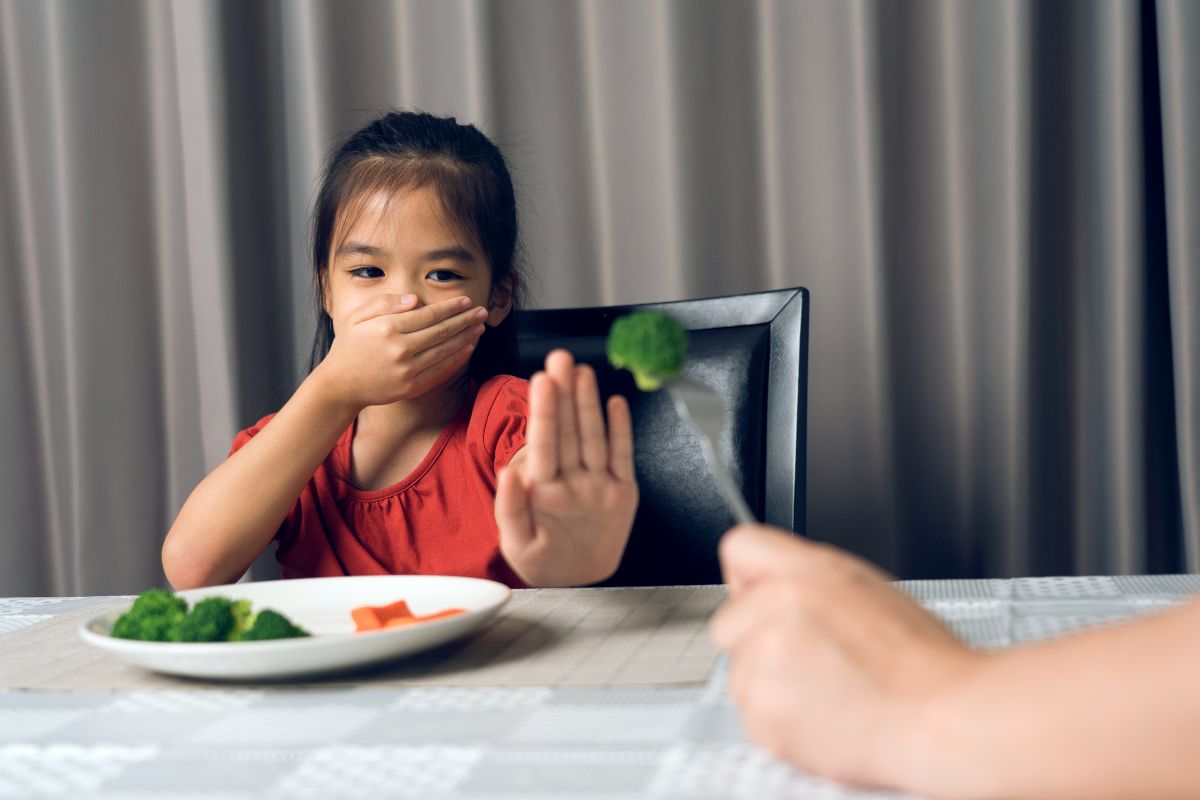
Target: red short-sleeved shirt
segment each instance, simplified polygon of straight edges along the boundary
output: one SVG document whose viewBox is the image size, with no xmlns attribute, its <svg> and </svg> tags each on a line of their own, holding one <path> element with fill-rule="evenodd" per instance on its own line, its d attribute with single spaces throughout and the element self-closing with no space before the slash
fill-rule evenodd
<svg viewBox="0 0 1200 800">
<path fill-rule="evenodd" d="M 489 578 L 517 588 L 525 585 L 499 553 L 498 532 L 493 513 L 497 473 L 524 444 L 528 414 L 527 381 L 510 376 L 497 376 L 472 389 L 455 419 L 447 425 L 421 463 L 403 481 L 380 490 L 359 491 L 349 479 L 353 425 L 345 431 L 304 489 L 277 533 L 277 556 L 283 578 L 384 574 L 439 574 Z M 230 454 L 237 451 L 271 420 L 273 413 L 236 436 Z"/>
</svg>

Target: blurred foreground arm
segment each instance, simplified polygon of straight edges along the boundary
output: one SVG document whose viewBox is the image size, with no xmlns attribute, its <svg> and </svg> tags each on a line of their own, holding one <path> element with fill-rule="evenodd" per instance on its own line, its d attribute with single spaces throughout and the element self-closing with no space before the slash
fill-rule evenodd
<svg viewBox="0 0 1200 800">
<path fill-rule="evenodd" d="M 732 530 L 721 542 L 721 558 L 730 598 L 710 623 L 714 642 L 731 653 L 730 691 L 750 738 L 811 773 L 844 781 L 948 798 L 1200 798 L 1200 771 L 1193 766 L 1200 755 L 1200 601 L 1152 617 L 992 654 L 971 650 L 876 569 L 847 553 L 761 526 L 745 526 Z"/>
</svg>

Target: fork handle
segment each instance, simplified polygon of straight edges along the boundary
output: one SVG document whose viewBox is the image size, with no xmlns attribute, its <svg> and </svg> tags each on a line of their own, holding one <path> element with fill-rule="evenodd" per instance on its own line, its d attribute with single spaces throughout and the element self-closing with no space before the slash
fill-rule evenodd
<svg viewBox="0 0 1200 800">
<path fill-rule="evenodd" d="M 752 524 L 757 522 L 739 490 L 734 484 L 727 470 L 718 458 L 713 445 L 708 436 L 701 433 L 699 437 L 705 458 L 716 481 L 719 490 L 733 512 L 736 522 L 740 524 Z"/>
</svg>

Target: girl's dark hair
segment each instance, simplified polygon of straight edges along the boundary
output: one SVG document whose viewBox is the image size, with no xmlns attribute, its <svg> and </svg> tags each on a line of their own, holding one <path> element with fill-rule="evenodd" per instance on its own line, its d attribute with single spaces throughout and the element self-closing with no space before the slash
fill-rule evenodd
<svg viewBox="0 0 1200 800">
<path fill-rule="evenodd" d="M 378 118 L 349 137 L 331 156 L 324 168 L 312 215 L 311 246 L 317 327 L 310 358 L 310 372 L 327 355 L 334 337 L 332 321 L 324 309 L 323 296 L 332 249 L 346 236 L 369 199 L 380 191 L 389 197 L 397 192 L 430 186 L 437 191 L 453 226 L 478 247 L 491 264 L 492 284 L 512 293 L 514 311 L 520 306 L 522 285 L 517 265 L 518 224 L 514 190 L 509 171 L 500 150 L 474 126 L 420 112 L 392 112 Z M 478 380 L 509 370 L 516 346 L 512 312 L 500 326 L 486 329 L 472 358 L 469 373 Z"/>
</svg>

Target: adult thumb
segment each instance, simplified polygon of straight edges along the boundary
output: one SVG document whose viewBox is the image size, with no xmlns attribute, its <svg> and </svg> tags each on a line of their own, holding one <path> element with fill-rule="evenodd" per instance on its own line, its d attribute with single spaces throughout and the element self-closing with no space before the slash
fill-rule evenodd
<svg viewBox="0 0 1200 800">
<path fill-rule="evenodd" d="M 747 586 L 763 579 L 792 575 L 798 576 L 808 571 L 813 549 L 820 546 L 782 529 L 760 524 L 743 524 L 733 528 L 722 537 L 719 544 L 719 556 L 724 579 L 731 593 L 736 593 Z"/>
</svg>

